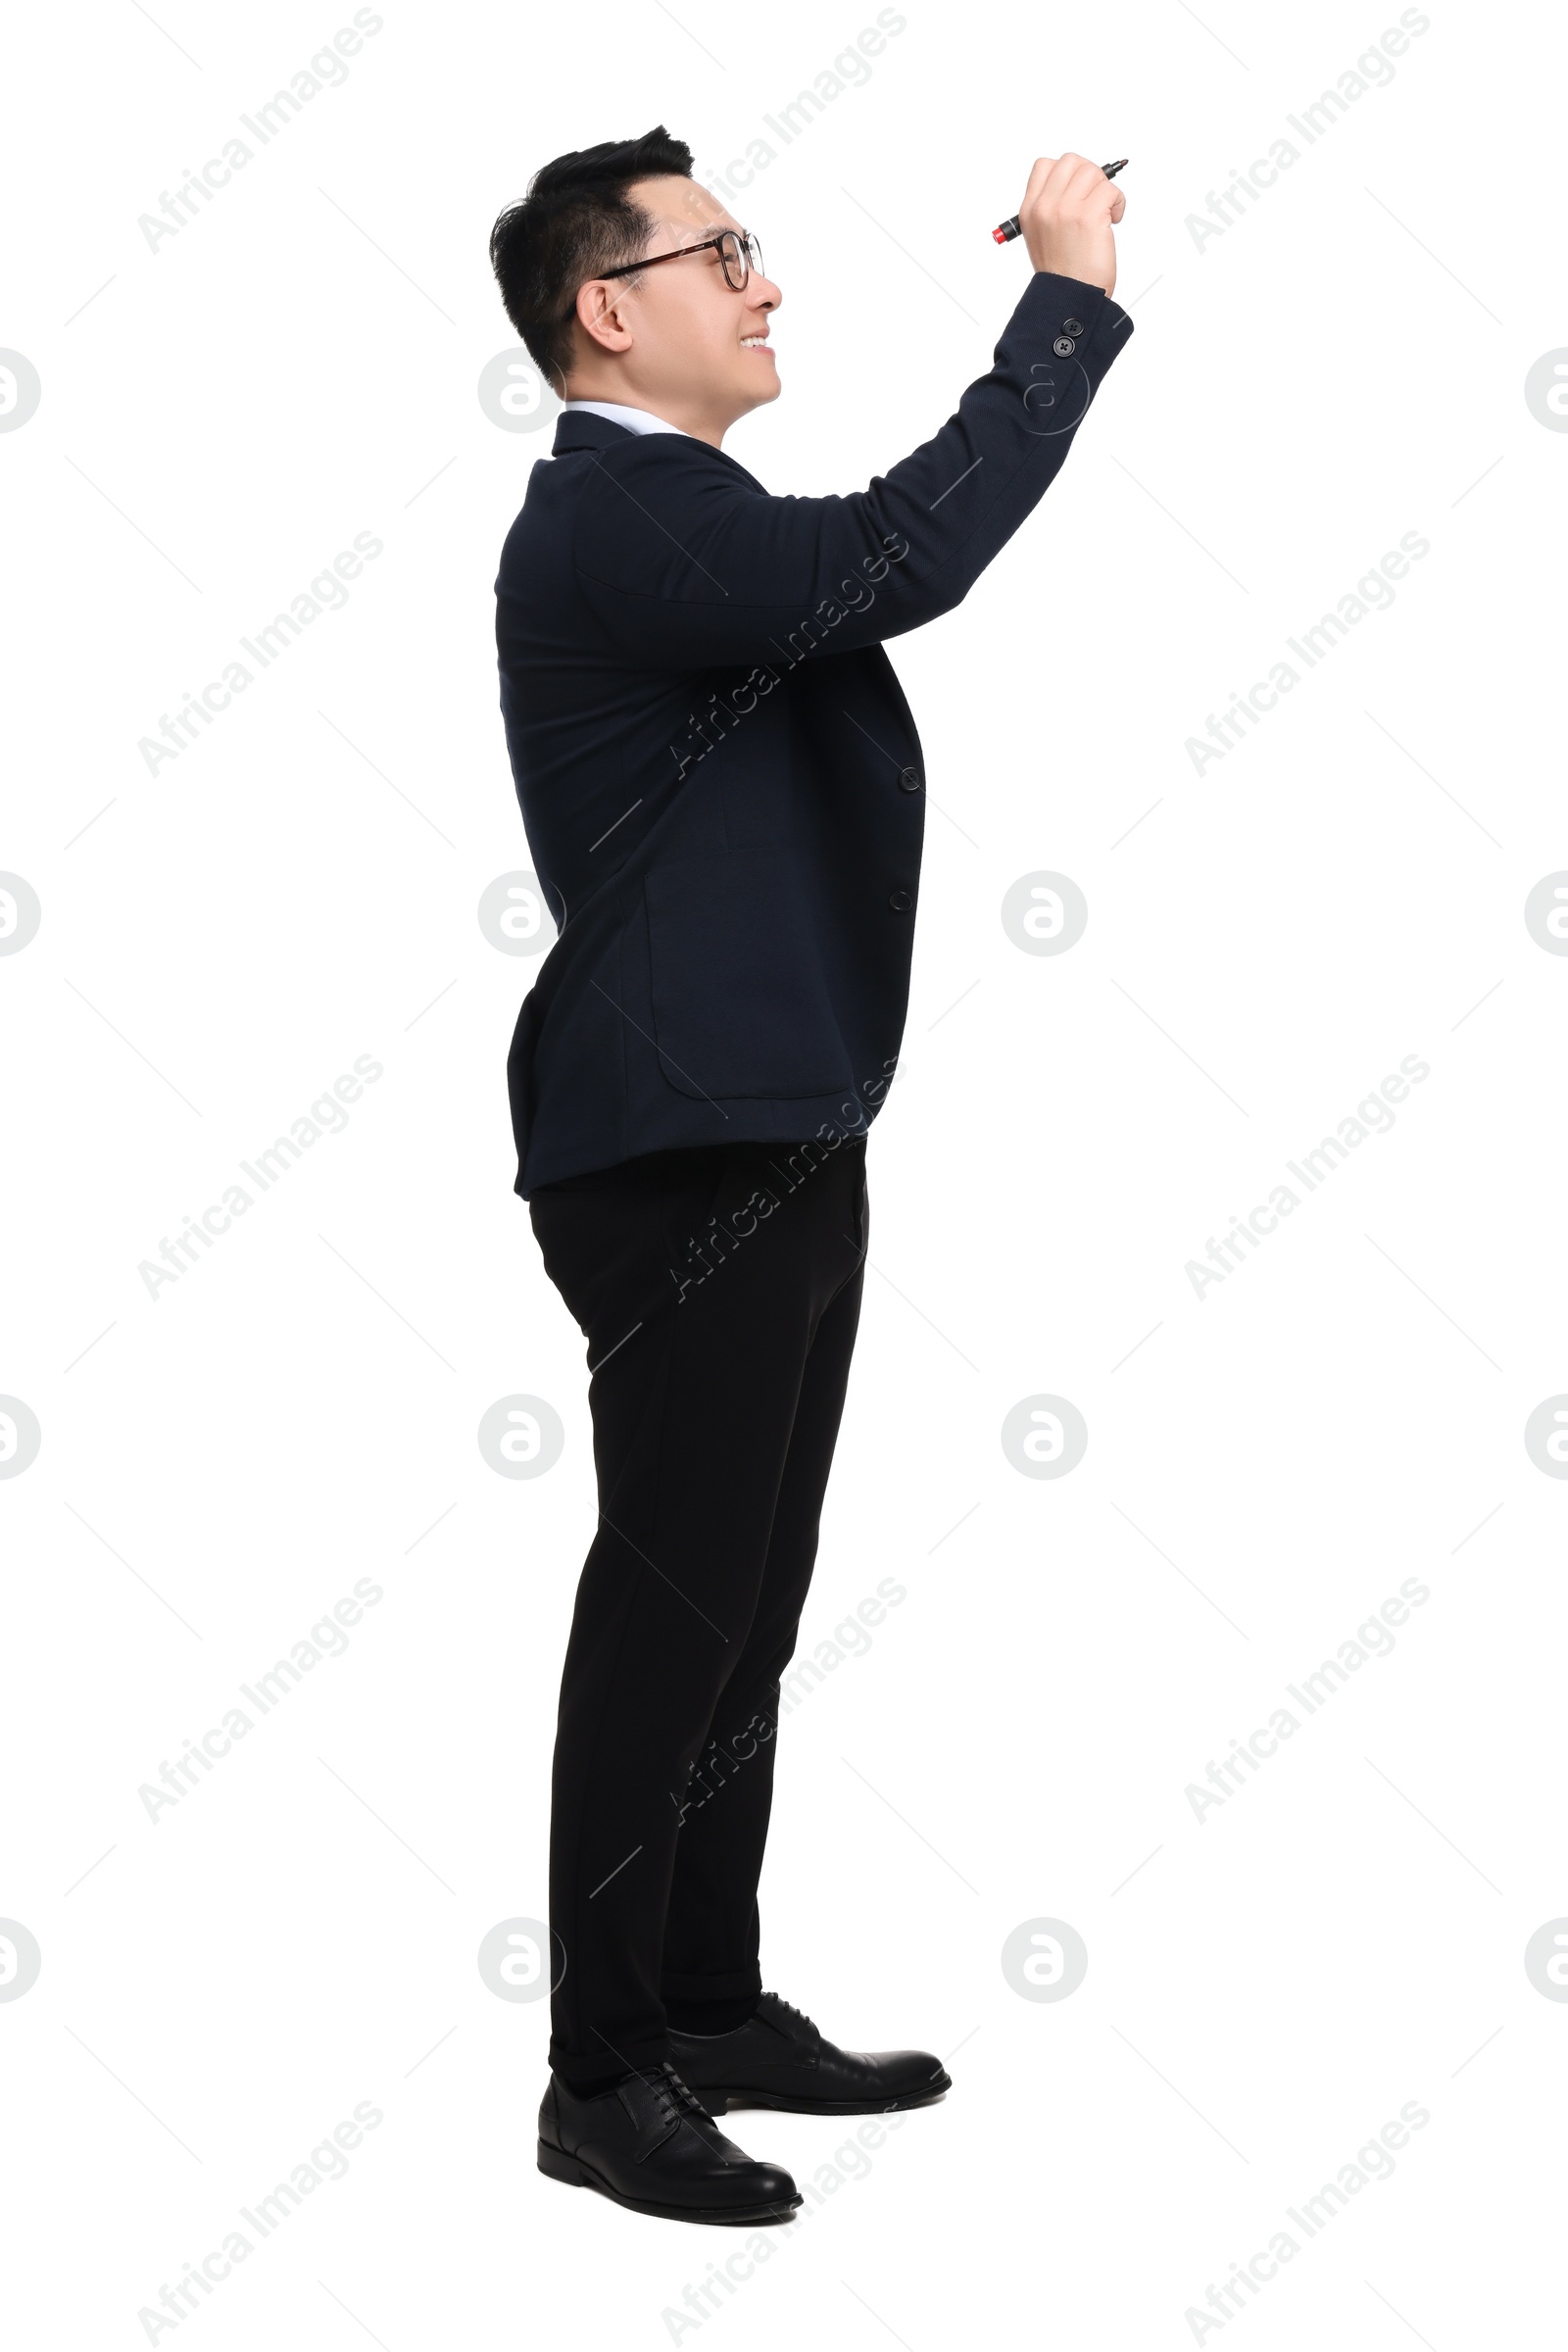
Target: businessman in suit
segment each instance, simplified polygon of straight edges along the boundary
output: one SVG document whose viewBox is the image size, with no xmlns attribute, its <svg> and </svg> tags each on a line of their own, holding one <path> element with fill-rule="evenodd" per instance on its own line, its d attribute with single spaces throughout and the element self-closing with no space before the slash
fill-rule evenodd
<svg viewBox="0 0 1568 2352">
<path fill-rule="evenodd" d="M 883 643 L 954 609 L 1048 489 L 1131 321 L 1111 298 L 1122 194 L 1081 156 L 1038 159 L 1018 212 L 1033 273 L 1004 329 L 992 365 L 931 439 L 852 496 L 774 497 L 721 445 L 731 424 L 781 391 L 769 328 L 783 299 L 753 235 L 692 178 L 690 150 L 662 127 L 553 162 L 495 224 L 490 254 L 510 318 L 565 407 L 503 550 L 497 591 L 502 711 L 527 840 L 559 935 L 520 1012 L 508 1064 L 518 1177 L 547 1271 L 586 1338 L 600 1515 L 579 1585 L 563 1679 L 552 1792 L 552 2071 L 538 2124 L 540 2169 L 645 2213 L 731 2224 L 784 2221 L 802 2202 L 786 2170 L 746 2157 L 711 2119 L 740 2104 L 838 2116 L 924 2105 L 951 2085 L 933 2054 L 841 2050 L 795 2006 L 761 1987 L 757 1891 L 769 1815 L 781 1678 L 794 1651 L 855 1341 L 867 1241 L 866 1135 L 893 1078 L 906 1012 L 924 817 L 921 745 Z M 864 270 L 884 266 L 849 222 Z"/>
</svg>

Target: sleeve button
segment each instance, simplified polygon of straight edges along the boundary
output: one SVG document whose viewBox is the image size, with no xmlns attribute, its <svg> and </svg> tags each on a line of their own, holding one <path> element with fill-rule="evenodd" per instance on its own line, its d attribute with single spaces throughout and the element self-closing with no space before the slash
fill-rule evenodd
<svg viewBox="0 0 1568 2352">
<path fill-rule="evenodd" d="M 900 770 L 898 780 L 901 789 L 906 792 L 913 792 L 919 789 L 919 772 L 912 766 L 906 766 Z"/>
<path fill-rule="evenodd" d="M 1057 357 L 1064 358 L 1071 355 L 1075 350 L 1076 346 L 1073 338 L 1065 333 L 1055 338 L 1053 345 L 1054 352 Z"/>
<path fill-rule="evenodd" d="M 1079 336 L 1084 332 L 1083 323 L 1075 318 L 1069 318 L 1063 322 L 1063 330 L 1066 335 Z"/>
<path fill-rule="evenodd" d="M 908 911 L 913 902 L 909 893 L 903 890 L 897 890 L 890 895 L 889 906 L 896 912 Z"/>
</svg>

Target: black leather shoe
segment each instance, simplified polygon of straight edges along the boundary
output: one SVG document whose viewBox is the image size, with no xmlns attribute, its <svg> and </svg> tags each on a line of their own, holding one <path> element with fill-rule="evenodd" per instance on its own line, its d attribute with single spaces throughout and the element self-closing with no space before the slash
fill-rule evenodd
<svg viewBox="0 0 1568 2352">
<path fill-rule="evenodd" d="M 804 2202 L 791 2176 L 781 2168 L 754 2161 L 719 2132 L 707 2109 L 669 2064 L 594 2096 L 577 2096 L 552 2074 L 539 2116 L 538 2167 L 552 2179 L 594 2189 L 622 2206 L 652 2216 L 698 2223 L 753 2226 L 786 2221 Z"/>
<path fill-rule="evenodd" d="M 845 2052 L 826 2039 L 809 2018 L 773 1993 L 762 1993 L 756 2016 L 731 2032 L 710 2036 L 669 2032 L 672 2060 L 713 2115 L 736 2106 L 754 2106 L 800 2113 L 842 2115 L 902 2110 L 928 2104 L 951 2088 L 951 2079 L 936 2056 L 919 2050 L 879 2053 Z"/>
</svg>

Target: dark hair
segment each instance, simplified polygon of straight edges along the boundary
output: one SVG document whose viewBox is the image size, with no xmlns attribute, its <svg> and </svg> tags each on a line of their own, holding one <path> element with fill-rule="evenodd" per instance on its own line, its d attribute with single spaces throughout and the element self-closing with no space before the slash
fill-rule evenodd
<svg viewBox="0 0 1568 2352">
<path fill-rule="evenodd" d="M 507 313 L 532 359 L 558 392 L 573 354 L 572 310 L 578 287 L 601 272 L 642 257 L 656 222 L 625 194 L 631 184 L 653 176 L 692 176 L 691 149 L 660 124 L 638 139 L 610 142 L 559 157 L 535 172 L 523 200 L 503 210 L 492 230 L 488 251 Z"/>
</svg>

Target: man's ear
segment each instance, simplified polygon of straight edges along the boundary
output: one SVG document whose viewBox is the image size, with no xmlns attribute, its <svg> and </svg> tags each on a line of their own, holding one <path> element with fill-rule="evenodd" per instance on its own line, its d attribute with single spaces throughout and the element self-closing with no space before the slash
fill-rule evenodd
<svg viewBox="0 0 1568 2352">
<path fill-rule="evenodd" d="M 622 294 L 618 281 L 599 279 L 586 281 L 579 289 L 575 301 L 575 317 L 579 326 L 591 345 L 603 350 L 619 353 L 628 349 L 632 341 L 631 331 L 622 314 Z"/>
</svg>

